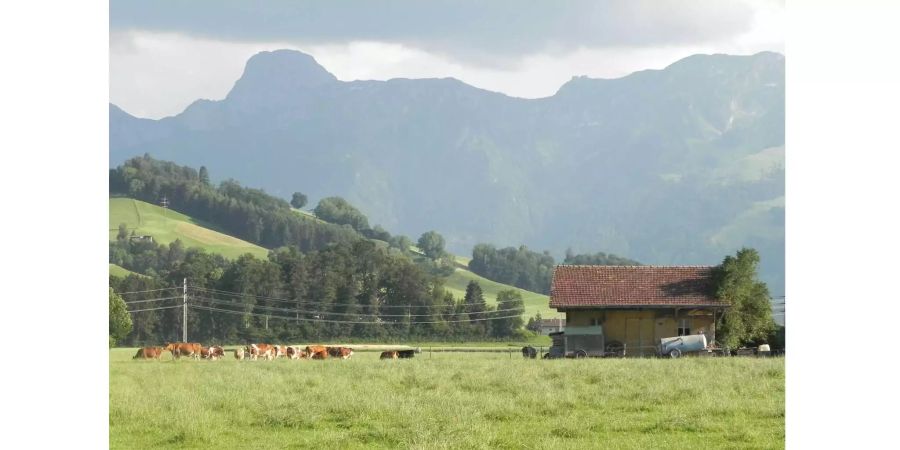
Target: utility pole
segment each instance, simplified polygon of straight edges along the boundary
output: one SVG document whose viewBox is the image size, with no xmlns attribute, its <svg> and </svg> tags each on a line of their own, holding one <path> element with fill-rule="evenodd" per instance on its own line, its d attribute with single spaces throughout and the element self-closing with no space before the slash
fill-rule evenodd
<svg viewBox="0 0 900 450">
<path fill-rule="evenodd" d="M 160 203 L 160 205 L 164 210 L 164 217 L 166 217 L 166 211 L 168 207 L 169 203 L 166 196 L 164 196 Z"/>
<path fill-rule="evenodd" d="M 187 343 L 187 278 L 184 278 L 183 285 L 183 319 L 182 326 L 183 342 Z"/>
</svg>

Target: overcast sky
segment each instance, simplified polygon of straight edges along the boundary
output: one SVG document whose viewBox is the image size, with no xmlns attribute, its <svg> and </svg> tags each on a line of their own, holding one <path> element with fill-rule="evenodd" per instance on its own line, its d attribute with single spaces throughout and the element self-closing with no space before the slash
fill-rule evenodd
<svg viewBox="0 0 900 450">
<path fill-rule="evenodd" d="M 637 70 L 660 68 L 694 53 L 750 54 L 766 50 L 784 52 L 784 0 L 686 0 L 530 1 L 406 0 L 318 1 L 279 0 L 266 2 L 177 0 L 133 1 L 111 0 L 110 5 L 110 100 L 135 116 L 153 118 L 177 114 L 197 98 L 222 99 L 240 76 L 247 58 L 260 51 L 288 48 L 306 52 L 341 80 L 440 77 L 454 77 L 478 87 L 526 98 L 548 97 L 573 76 L 606 78 L 622 76 Z"/>
</svg>

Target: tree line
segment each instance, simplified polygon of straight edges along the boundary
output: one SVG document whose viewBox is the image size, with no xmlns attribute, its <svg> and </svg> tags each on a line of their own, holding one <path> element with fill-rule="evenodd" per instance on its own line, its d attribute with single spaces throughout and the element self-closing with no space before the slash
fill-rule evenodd
<svg viewBox="0 0 900 450">
<path fill-rule="evenodd" d="M 502 339 L 523 337 L 523 298 L 515 289 L 498 293 L 496 305 L 489 305 L 476 281 L 469 284 L 464 298 L 457 299 L 443 287 L 441 278 L 431 276 L 403 255 L 368 240 L 336 243 L 304 254 L 296 247 L 282 247 L 271 251 L 267 259 L 259 259 L 248 254 L 232 261 L 196 248 L 185 248 L 178 240 L 167 245 L 122 239 L 110 243 L 111 252 L 126 269 L 143 272 L 123 278 L 110 277 L 110 287 L 128 302 L 181 295 L 182 279 L 189 279 L 189 303 L 198 307 L 189 309 L 188 318 L 189 339 L 193 341 L 228 343 L 261 341 L 286 342 L 348 338 L 380 340 L 422 339 L 437 340 Z M 130 333 L 115 336 L 122 345 L 142 345 L 181 340 L 181 308 L 132 312 Z M 141 308 L 181 304 L 179 299 L 139 303 Z M 111 342 L 113 338 L 113 320 L 111 315 Z"/>
<path fill-rule="evenodd" d="M 362 238 L 352 226 L 318 221 L 305 217 L 293 210 L 288 202 L 267 194 L 262 190 L 244 187 L 234 180 L 225 180 L 217 186 L 210 184 L 208 171 L 202 166 L 199 172 L 195 169 L 164 161 L 159 161 L 145 155 L 130 159 L 117 168 L 110 170 L 109 181 L 111 195 L 120 194 L 155 204 L 165 198 L 171 208 L 220 227 L 229 234 L 264 247 L 295 246 L 304 251 L 321 249 L 330 243 L 341 242 L 350 242 Z"/>
<path fill-rule="evenodd" d="M 553 257 L 546 251 L 540 253 L 530 250 L 526 246 L 502 248 L 498 249 L 492 245 L 482 243 L 475 246 L 472 252 L 472 258 L 468 265 L 469 270 L 493 281 L 511 285 L 534 292 L 549 294 L 553 270 L 557 263 Z M 611 254 L 600 252 L 593 254 L 575 254 L 568 250 L 563 264 L 614 265 L 639 265 L 638 262 Z"/>
</svg>

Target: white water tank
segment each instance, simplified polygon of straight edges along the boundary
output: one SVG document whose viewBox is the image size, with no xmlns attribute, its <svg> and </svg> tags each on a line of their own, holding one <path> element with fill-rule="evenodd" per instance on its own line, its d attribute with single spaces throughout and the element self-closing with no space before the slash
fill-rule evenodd
<svg viewBox="0 0 900 450">
<path fill-rule="evenodd" d="M 690 335 L 664 338 L 660 339 L 659 353 L 663 356 L 667 356 L 677 357 L 687 352 L 695 352 L 703 350 L 708 346 L 705 334 Z"/>
</svg>

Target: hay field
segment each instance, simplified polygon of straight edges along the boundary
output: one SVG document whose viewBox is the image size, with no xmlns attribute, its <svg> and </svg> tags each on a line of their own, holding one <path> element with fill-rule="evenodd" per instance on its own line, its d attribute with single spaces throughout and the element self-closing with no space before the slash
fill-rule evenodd
<svg viewBox="0 0 900 450">
<path fill-rule="evenodd" d="M 424 353 L 411 360 L 379 361 L 377 353 L 358 353 L 349 361 L 235 361 L 231 356 L 221 361 L 172 361 L 168 354 L 160 361 L 132 361 L 133 349 L 110 350 L 110 447 L 115 448 L 333 448 L 394 447 L 427 449 L 444 448 L 784 448 L 784 359 L 714 358 L 599 360 L 528 360 L 502 353 Z"/>
</svg>

